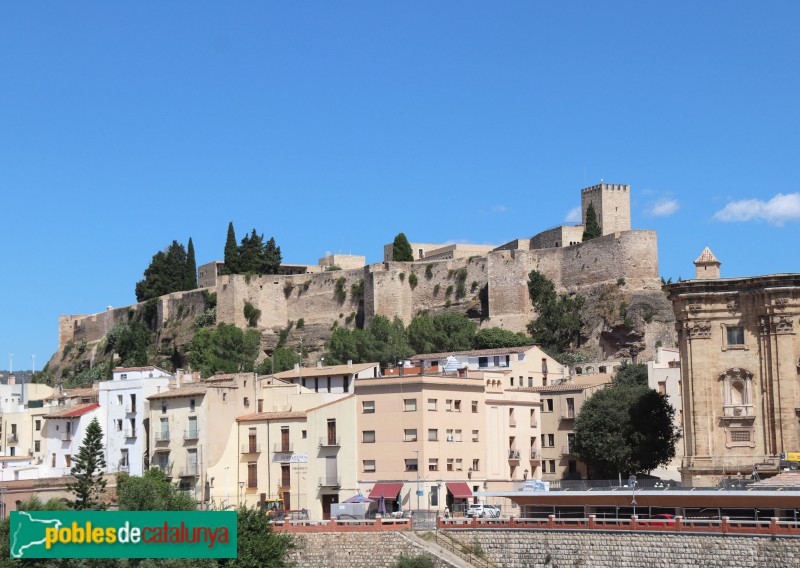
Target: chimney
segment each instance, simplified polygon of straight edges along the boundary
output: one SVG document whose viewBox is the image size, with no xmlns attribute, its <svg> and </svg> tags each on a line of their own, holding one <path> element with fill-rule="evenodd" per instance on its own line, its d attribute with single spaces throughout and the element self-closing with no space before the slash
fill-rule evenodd
<svg viewBox="0 0 800 568">
<path fill-rule="evenodd" d="M 353 367 L 353 363 L 352 360 L 348 360 L 347 363 L 348 368 L 352 368 Z"/>
<path fill-rule="evenodd" d="M 322 362 L 321 360 L 317 362 L 317 368 L 322 368 Z"/>
<path fill-rule="evenodd" d="M 300 371 L 300 367 L 299 363 L 295 363 L 294 366 L 294 370 L 298 375 Z"/>
<path fill-rule="evenodd" d="M 7 385 L 14 385 L 15 383 L 15 375 L 12 373 L 8 375 Z"/>
</svg>

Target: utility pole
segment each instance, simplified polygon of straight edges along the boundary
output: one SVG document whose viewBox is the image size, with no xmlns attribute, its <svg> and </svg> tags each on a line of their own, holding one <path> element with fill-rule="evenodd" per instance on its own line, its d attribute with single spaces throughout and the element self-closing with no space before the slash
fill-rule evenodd
<svg viewBox="0 0 800 568">
<path fill-rule="evenodd" d="M 421 511 L 420 510 L 420 465 L 419 461 L 420 451 L 421 450 L 417 449 L 413 451 L 417 454 L 417 465 L 416 469 L 417 477 L 416 481 L 417 491 L 417 512 Z"/>
</svg>

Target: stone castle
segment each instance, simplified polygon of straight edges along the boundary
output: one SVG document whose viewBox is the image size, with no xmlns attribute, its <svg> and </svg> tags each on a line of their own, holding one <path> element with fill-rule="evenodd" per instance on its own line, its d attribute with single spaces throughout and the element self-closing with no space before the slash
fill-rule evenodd
<svg viewBox="0 0 800 568">
<path fill-rule="evenodd" d="M 306 346 L 313 354 L 331 334 L 332 324 L 347 327 L 366 326 L 374 316 L 398 317 L 407 325 L 419 312 L 461 311 L 481 322 L 481 326 L 498 326 L 521 332 L 536 315 L 528 293 L 527 281 L 530 271 L 537 269 L 553 281 L 558 292 L 588 294 L 602 286 L 623 286 L 629 307 L 640 314 L 637 323 L 637 352 L 653 353 L 657 343 L 673 345 L 675 338 L 671 310 L 661 289 L 658 268 L 657 237 L 655 230 L 630 230 L 630 186 L 603 183 L 581 190 L 581 206 L 584 224 L 589 202 L 594 205 L 603 236 L 582 243 L 583 225 L 563 225 L 498 246 L 412 244 L 417 260 L 410 262 L 391 261 L 391 244 L 384 248 L 384 262 L 364 266 L 363 257 L 324 257 L 318 267 L 287 265 L 288 274 L 255 276 L 218 274 L 217 263 L 202 265 L 200 283 L 207 288 L 165 295 L 157 300 L 156 326 L 158 330 L 174 320 L 203 312 L 205 289 L 217 293 L 217 321 L 247 328 L 244 307 L 247 302 L 262 312 L 256 326 L 262 333 L 262 346 L 268 353 L 277 341 L 278 332 L 302 318 Z M 128 321 L 143 305 L 137 304 L 90 315 L 62 315 L 59 324 L 59 353 L 68 344 L 85 338 L 89 342 L 99 341 L 116 324 Z M 610 323 L 591 325 L 587 344 L 598 346 Z M 606 345 L 604 356 L 614 357 L 615 347 Z M 334 264 L 341 270 L 324 270 Z"/>
</svg>

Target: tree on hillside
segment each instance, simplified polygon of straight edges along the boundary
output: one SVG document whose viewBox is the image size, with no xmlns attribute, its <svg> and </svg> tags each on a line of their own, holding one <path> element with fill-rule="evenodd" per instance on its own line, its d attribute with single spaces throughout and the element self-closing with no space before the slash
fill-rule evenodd
<svg viewBox="0 0 800 568">
<path fill-rule="evenodd" d="M 186 281 L 184 289 L 189 290 L 197 289 L 197 270 L 194 247 L 191 236 L 188 241 L 187 252 Z"/>
<path fill-rule="evenodd" d="M 414 261 L 413 251 L 409 242 L 405 234 L 401 232 L 395 238 L 393 244 L 393 254 L 392 259 L 395 261 Z"/>
<path fill-rule="evenodd" d="M 533 339 L 522 333 L 517 333 L 498 327 L 486 328 L 481 329 L 476 333 L 473 344 L 473 349 L 488 349 L 527 346 L 533 344 Z"/>
<path fill-rule="evenodd" d="M 625 361 L 616 370 L 613 380 L 614 384 L 619 385 L 644 386 L 648 386 L 648 373 L 646 364 L 632 364 Z"/>
<path fill-rule="evenodd" d="M 437 352 L 437 334 L 432 317 L 425 313 L 414 317 L 407 328 L 407 333 L 410 345 L 417 354 L 433 353 Z"/>
<path fill-rule="evenodd" d="M 267 375 L 293 369 L 295 364 L 300 363 L 300 357 L 291 349 L 284 347 L 276 347 L 273 351 L 272 356 L 264 359 L 260 362 L 256 369 L 256 373 L 260 375 Z"/>
<path fill-rule="evenodd" d="M 585 242 L 593 239 L 602 236 L 602 230 L 598 222 L 596 212 L 592 202 L 590 202 L 587 208 L 584 232 L 582 239 Z"/>
<path fill-rule="evenodd" d="M 234 568 L 282 568 L 292 566 L 288 558 L 289 553 L 297 547 L 295 539 L 289 534 L 275 532 L 266 511 L 261 508 L 254 508 L 240 507 L 237 511 L 237 557 L 231 560 L 225 559 L 219 560 L 219 565 Z"/>
<path fill-rule="evenodd" d="M 113 327 L 106 335 L 106 352 L 118 354 L 120 366 L 142 366 L 148 364 L 148 349 L 151 343 L 151 332 L 145 324 L 139 321 L 119 324 Z"/>
<path fill-rule="evenodd" d="M 122 473 L 118 474 L 117 483 L 117 494 L 119 509 L 133 511 L 187 511 L 196 509 L 196 504 L 194 500 L 188 493 L 179 491 L 167 476 L 161 469 L 151 467 L 141 476 L 132 476 Z"/>
<path fill-rule="evenodd" d="M 586 464 L 592 478 L 611 479 L 622 475 L 647 473 L 660 466 L 668 464 L 675 457 L 675 446 L 680 434 L 673 424 L 674 408 L 669 404 L 667 397 L 639 383 L 643 366 L 646 377 L 646 367 L 642 365 L 629 365 L 623 377 L 615 378 L 611 387 L 596 392 L 583 405 L 575 423 L 575 437 L 569 449 L 575 456 Z"/>
<path fill-rule="evenodd" d="M 75 500 L 70 503 L 74 510 L 103 510 L 108 507 L 101 500 L 106 488 L 106 481 L 103 476 L 106 466 L 104 456 L 103 433 L 97 418 L 94 418 L 87 427 L 85 436 L 70 472 L 75 479 L 75 483 L 67 483 L 67 490 L 75 495 Z"/>
<path fill-rule="evenodd" d="M 229 221 L 229 226 L 227 232 L 227 236 L 224 251 L 224 264 L 220 273 L 227 274 L 236 274 L 239 272 L 238 267 L 238 263 L 239 253 L 233 223 Z"/>
<path fill-rule="evenodd" d="M 585 301 L 584 297 L 578 295 L 571 297 L 564 295 L 558 296 L 553 283 L 541 273 L 534 270 L 529 275 L 528 289 L 531 300 L 538 315 L 536 319 L 528 324 L 527 329 L 533 340 L 547 350 L 557 353 L 561 353 L 580 343 L 580 334 L 583 324 L 580 313 Z"/>
<path fill-rule="evenodd" d="M 150 265 L 144 270 L 144 279 L 137 283 L 135 289 L 137 301 L 141 302 L 174 292 L 189 289 L 187 276 L 188 268 L 188 257 L 183 245 L 174 240 L 165 250 L 157 252 L 152 258 Z"/>
<path fill-rule="evenodd" d="M 233 325 L 223 323 L 214 328 L 203 327 L 197 330 L 189 348 L 189 361 L 193 369 L 198 370 L 206 377 L 210 376 L 219 371 L 225 373 L 250 372 L 254 370 L 254 364 L 259 351 L 260 343 L 260 332 L 250 329 L 245 332 Z"/>
</svg>

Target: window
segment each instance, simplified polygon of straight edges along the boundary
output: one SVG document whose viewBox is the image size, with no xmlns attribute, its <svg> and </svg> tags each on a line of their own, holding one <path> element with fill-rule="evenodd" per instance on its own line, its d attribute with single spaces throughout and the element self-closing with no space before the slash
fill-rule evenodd
<svg viewBox="0 0 800 568">
<path fill-rule="evenodd" d="M 555 445 L 555 435 L 553 434 L 548 434 L 547 436 L 548 442 L 548 446 L 550 447 L 554 447 Z"/>
<path fill-rule="evenodd" d="M 463 464 L 462 466 L 463 460 L 460 458 L 456 458 L 455 461 L 455 470 L 458 471 L 462 471 L 463 469 Z"/>
<path fill-rule="evenodd" d="M 745 346 L 744 335 L 744 328 L 741 326 L 726 326 L 727 346 Z"/>
<path fill-rule="evenodd" d="M 222 394 L 222 401 L 223 403 L 227 403 L 227 394 L 228 393 L 224 392 Z M 191 408 L 193 409 L 194 407 L 192 406 Z"/>
<path fill-rule="evenodd" d="M 167 405 L 166 401 L 162 401 L 162 405 L 161 408 L 162 414 L 165 414 L 167 411 Z"/>
<path fill-rule="evenodd" d="M 375 443 L 375 431 L 363 431 L 362 434 L 362 442 L 365 443 Z"/>
<path fill-rule="evenodd" d="M 327 385 L 326 383 L 327 392 L 330 393 L 331 391 L 331 381 L 332 383 L 331 377 L 327 377 Z"/>
<path fill-rule="evenodd" d="M 428 471 L 432 471 L 433 472 L 438 471 L 438 459 L 436 458 L 430 458 L 429 460 L 428 467 Z"/>
<path fill-rule="evenodd" d="M 375 411 L 375 402 L 373 401 L 363 401 L 362 404 L 362 412 L 366 414 L 369 413 L 374 413 Z"/>
<path fill-rule="evenodd" d="M 258 485 L 257 480 L 257 462 L 248 462 L 248 483 L 247 488 L 257 488 Z"/>
<path fill-rule="evenodd" d="M 41 420 L 35 420 L 35 430 L 37 431 L 41 431 Z"/>
<path fill-rule="evenodd" d="M 319 379 L 320 378 L 316 377 L 314 379 L 314 388 L 315 392 L 319 393 Z"/>
<path fill-rule="evenodd" d="M 452 412 L 453 408 L 453 403 L 452 399 L 446 399 L 446 411 L 448 412 Z"/>
<path fill-rule="evenodd" d="M 114 420 L 115 424 L 115 428 L 117 432 L 122 431 L 122 419 L 116 419 Z"/>
<path fill-rule="evenodd" d="M 446 432 L 446 440 L 449 442 L 454 442 L 453 429 L 447 429 Z"/>
<path fill-rule="evenodd" d="M 363 460 L 362 464 L 363 466 L 363 471 L 366 472 L 375 472 L 376 470 L 376 464 L 375 460 Z"/>
<path fill-rule="evenodd" d="M 659 381 L 658 384 L 658 391 L 661 395 L 665 395 L 667 394 L 666 389 L 666 381 Z"/>
<path fill-rule="evenodd" d="M 734 430 L 736 431 L 731 431 L 730 436 L 732 442 L 750 442 L 751 438 L 751 432 L 748 430 Z"/>
<path fill-rule="evenodd" d="M 555 473 L 556 468 L 556 464 L 555 460 L 549 460 L 549 469 L 550 473 Z"/>
<path fill-rule="evenodd" d="M 121 467 L 125 467 L 129 466 L 129 453 L 128 449 L 121 449 L 120 454 L 120 460 L 119 464 Z"/>
<path fill-rule="evenodd" d="M 452 458 L 447 458 L 447 463 L 446 465 L 447 471 L 451 471 L 450 472 L 454 471 L 454 459 Z"/>
<path fill-rule="evenodd" d="M 437 399 L 428 399 L 428 404 L 427 409 L 430 411 L 437 411 Z"/>
<path fill-rule="evenodd" d="M 533 387 L 533 377 L 529 376 L 528 379 L 528 387 Z"/>
<path fill-rule="evenodd" d="M 262 411 L 263 413 L 263 404 L 264 400 L 262 399 L 258 399 L 257 402 L 257 412 L 261 413 Z"/>
<path fill-rule="evenodd" d="M 472 462 L 472 470 L 476 472 L 479 471 L 480 471 L 479 463 L 479 459 L 473 459 Z"/>
<path fill-rule="evenodd" d="M 536 418 L 535 409 L 530 409 L 530 423 L 531 427 L 536 427 L 537 423 Z"/>
<path fill-rule="evenodd" d="M 51 467 L 55 468 L 56 466 L 56 453 L 52 453 L 51 462 Z"/>
<path fill-rule="evenodd" d="M 244 397 L 243 403 L 245 407 L 249 407 L 250 404 L 249 397 Z"/>
<path fill-rule="evenodd" d="M 456 429 L 454 433 L 454 441 L 457 442 L 461 442 L 462 440 L 462 430 L 460 429 Z"/>
<path fill-rule="evenodd" d="M 405 471 L 408 472 L 414 472 L 418 471 L 418 463 L 416 458 L 412 459 L 405 459 Z"/>
<path fill-rule="evenodd" d="M 417 430 L 415 429 L 405 429 L 404 432 L 404 442 L 416 442 L 417 440 Z"/>
<path fill-rule="evenodd" d="M 479 440 L 479 430 L 472 430 L 472 442 L 478 442 Z"/>
<path fill-rule="evenodd" d="M 191 399 L 190 400 L 190 411 L 195 411 L 196 406 L 196 402 L 194 398 L 193 398 Z M 223 393 L 223 401 L 225 396 Z"/>
<path fill-rule="evenodd" d="M 545 411 L 548 412 L 553 412 L 554 408 L 554 400 L 551 398 L 547 399 L 545 399 Z"/>
<path fill-rule="evenodd" d="M 415 412 L 417 409 L 417 403 L 416 399 L 404 399 L 404 411 L 409 412 Z"/>
<path fill-rule="evenodd" d="M 36 452 L 40 452 L 41 446 L 41 442 L 38 440 L 34 442 L 34 451 Z"/>
<path fill-rule="evenodd" d="M 301 438 L 303 439 L 307 439 L 307 430 L 301 430 Z"/>
<path fill-rule="evenodd" d="M 343 380 L 343 391 L 344 393 L 348 393 L 349 391 L 349 381 L 347 377 L 344 377 Z"/>
<path fill-rule="evenodd" d="M 428 441 L 438 441 L 438 429 L 428 429 Z"/>
<path fill-rule="evenodd" d="M 488 365 L 488 357 L 479 357 L 478 360 L 478 366 L 482 368 L 483 367 L 487 367 Z"/>
<path fill-rule="evenodd" d="M 461 400 L 455 400 L 454 403 L 454 411 L 457 412 L 461 412 Z"/>
<path fill-rule="evenodd" d="M 69 454 L 65 454 L 65 463 L 67 468 L 71 467 L 71 455 Z"/>
<path fill-rule="evenodd" d="M 127 379 L 127 375 L 128 374 L 124 373 L 120 375 L 121 380 L 125 380 Z"/>
<path fill-rule="evenodd" d="M 472 401 L 471 406 L 473 414 L 474 413 L 478 413 L 478 401 Z"/>
<path fill-rule="evenodd" d="M 117 404 L 118 406 L 122 406 L 123 404 L 123 395 L 117 395 Z"/>
</svg>

